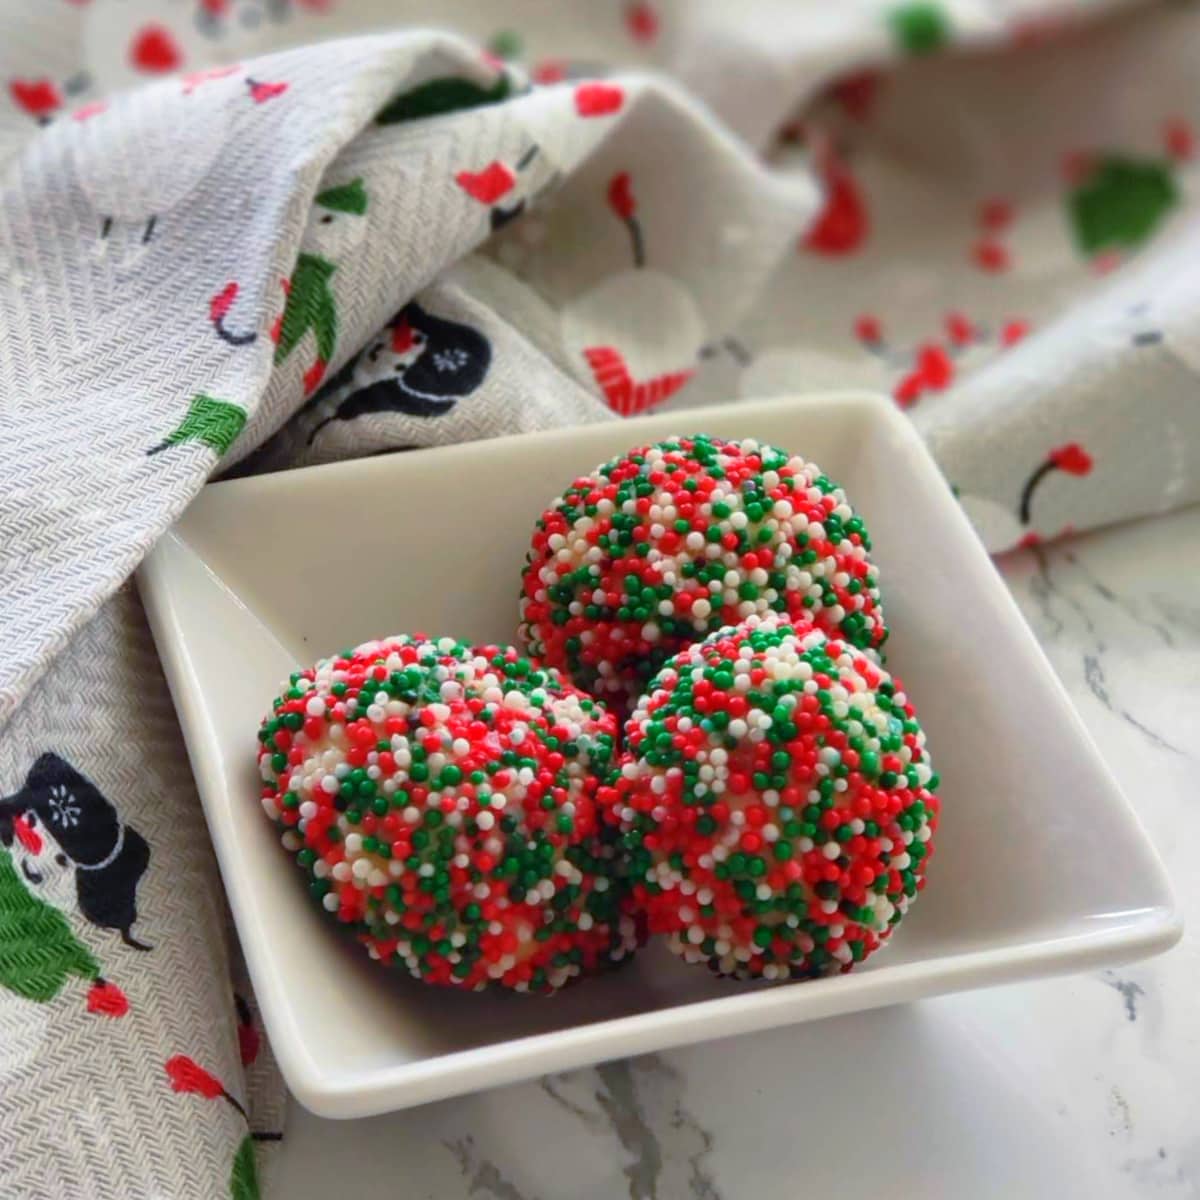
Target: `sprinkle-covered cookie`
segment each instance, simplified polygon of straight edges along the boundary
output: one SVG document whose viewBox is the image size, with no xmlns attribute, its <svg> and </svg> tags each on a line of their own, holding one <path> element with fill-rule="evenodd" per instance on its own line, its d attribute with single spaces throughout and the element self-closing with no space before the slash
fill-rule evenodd
<svg viewBox="0 0 1200 1200">
<path fill-rule="evenodd" d="M 365 644 L 292 675 L 259 731 L 263 808 L 283 829 L 282 842 L 308 874 L 313 895 L 383 963 L 399 966 L 427 982 L 479 989 L 492 982 L 521 991 L 552 992 L 582 973 L 624 958 L 634 947 L 633 921 L 620 913 L 611 835 L 605 840 L 594 803 L 598 777 L 611 769 L 617 721 L 603 706 L 508 647 L 473 647 L 455 640 L 400 636 Z"/>
<path fill-rule="evenodd" d="M 842 491 L 811 462 L 751 439 L 728 441 L 697 434 L 638 448 L 578 479 L 539 517 L 523 573 L 519 633 L 530 652 L 563 671 L 577 684 L 601 696 L 631 702 L 669 656 L 712 631 L 756 614 L 780 613 L 795 621 L 807 621 L 861 650 L 877 650 L 886 638 L 876 570 L 870 559 L 869 534 Z"/>
<path fill-rule="evenodd" d="M 606 817 L 620 828 L 632 883 L 630 902 L 645 911 L 650 933 L 666 933 L 672 948 L 689 962 L 706 962 L 717 974 L 775 979 L 824 975 L 848 969 L 880 947 L 922 887 L 940 806 L 921 727 L 899 683 L 863 652 L 808 625 L 791 625 L 781 618 L 753 616 L 740 626 L 719 631 L 679 654 L 663 668 L 625 726 L 628 748 L 613 784 L 597 793 Z"/>
</svg>

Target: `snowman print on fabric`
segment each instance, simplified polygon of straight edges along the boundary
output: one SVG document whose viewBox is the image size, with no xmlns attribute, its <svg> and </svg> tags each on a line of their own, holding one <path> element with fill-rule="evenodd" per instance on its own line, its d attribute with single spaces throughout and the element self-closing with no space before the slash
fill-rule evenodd
<svg viewBox="0 0 1200 1200">
<path fill-rule="evenodd" d="M 447 146 L 454 142 L 456 127 L 428 119 L 498 104 L 516 94 L 513 79 L 502 69 L 484 83 L 464 76 L 450 75 L 432 77 L 395 95 L 376 115 L 376 125 L 391 127 L 409 125 L 411 129 L 393 142 L 394 150 L 412 154 L 422 144 Z M 546 163 L 537 142 L 531 142 L 513 163 L 495 158 L 477 167 L 465 167 L 454 174 L 454 182 L 463 193 L 485 209 L 490 233 L 505 227 L 558 181 L 558 173 Z"/>
<path fill-rule="evenodd" d="M 1092 472 L 1094 463 L 1091 455 L 1079 443 L 1067 443 L 1050 450 L 1024 480 L 1015 506 L 1011 508 L 990 499 L 956 490 L 957 498 L 987 549 L 996 552 L 1017 546 L 1030 547 L 1041 544 L 1046 537 L 1035 529 L 1034 500 L 1040 486 L 1047 477 L 1055 473 L 1082 478 Z M 1047 536 L 1056 537 L 1067 536 L 1074 530 L 1068 525 Z"/>
<path fill-rule="evenodd" d="M 307 438 L 310 445 L 331 421 L 349 421 L 366 414 L 388 412 L 422 418 L 440 417 L 451 411 L 460 399 L 473 393 L 485 380 L 493 355 L 488 338 L 468 325 L 431 314 L 415 302 L 406 305 L 372 341 L 333 378 L 312 405 L 323 416 Z"/>
<path fill-rule="evenodd" d="M 104 978 L 94 954 L 75 936 L 71 918 L 81 918 L 97 928 L 117 933 L 124 945 L 143 952 L 152 948 L 135 936 L 137 886 L 149 863 L 150 850 L 142 836 L 121 821 L 116 809 L 91 782 L 55 753 L 45 753 L 33 764 L 20 791 L 0 801 L 0 986 L 28 999 L 44 1003 L 59 995 L 73 976 L 91 984 L 86 1003 L 88 1011 L 110 1016 L 123 1016 L 129 1007 L 122 991 Z"/>
<path fill-rule="evenodd" d="M 362 177 L 330 187 L 317 195 L 301 243 L 303 247 L 290 280 L 283 282 L 286 299 L 284 309 L 272 328 L 271 335 L 276 345 L 275 364 L 283 364 L 311 332 L 316 352 L 303 377 L 305 393 L 314 391 L 323 378 L 336 346 L 339 326 L 337 300 L 330 284 L 342 258 L 361 243 L 366 233 L 368 200 Z M 214 322 L 220 335 L 231 340 L 220 322 Z"/>
<path fill-rule="evenodd" d="M 200 63 L 194 51 L 200 37 L 195 22 L 195 0 L 91 0 L 84 11 L 82 27 L 82 48 L 89 71 L 97 79 L 102 93 L 136 87 L 154 78 L 197 67 Z"/>
<path fill-rule="evenodd" d="M 145 91 L 120 95 L 79 108 L 67 122 L 68 154 L 74 179 L 95 214 L 96 254 L 104 255 L 112 243 L 120 242 L 133 256 L 154 237 L 166 215 L 190 197 L 209 173 L 231 139 L 233 123 L 240 112 L 279 96 L 284 85 L 268 85 L 233 71 L 217 70 L 165 81 Z M 180 129 L 190 130 L 182 152 L 178 137 Z"/>
<path fill-rule="evenodd" d="M 737 384 L 739 394 L 745 397 L 780 394 L 794 389 L 798 380 L 808 389 L 860 386 L 891 393 L 899 407 L 906 409 L 944 392 L 992 358 L 1017 346 L 1030 332 L 1030 324 L 1017 316 L 992 324 L 955 309 L 930 322 L 916 339 L 905 342 L 892 340 L 882 319 L 873 313 L 859 314 L 849 332 L 853 340 L 827 350 L 783 347 L 756 352 L 730 338 L 722 344 L 741 368 Z"/>
<path fill-rule="evenodd" d="M 527 148 L 512 166 L 500 160 L 492 160 L 480 169 L 464 169 L 455 174 L 455 182 L 462 191 L 487 209 L 489 231 L 494 234 L 511 223 L 558 183 L 558 172 L 553 171 L 546 177 L 536 169 L 542 160 L 539 146 L 535 142 Z"/>
<path fill-rule="evenodd" d="M 994 326 L 972 318 L 960 310 L 944 314 L 940 327 L 928 328 L 926 335 L 911 345 L 894 344 L 889 341 L 879 318 L 869 313 L 859 315 L 854 324 L 854 334 L 861 346 L 886 373 L 878 379 L 889 387 L 900 408 L 910 408 L 927 395 L 944 392 L 965 374 L 977 369 L 997 354 L 1012 348 L 1025 339 L 1030 331 L 1029 323 L 1022 318 L 1010 318 Z"/>
<path fill-rule="evenodd" d="M 1200 466 L 1191 432 L 1200 420 L 1195 398 L 1200 381 L 1200 341 L 1186 319 L 1192 308 L 1182 300 L 1194 294 L 1197 285 L 1187 273 L 1169 273 L 1145 300 L 1096 316 L 1090 331 L 1096 345 L 1106 347 L 1113 356 L 1134 355 L 1130 366 L 1148 394 L 1155 395 L 1155 421 L 1144 430 L 1128 432 L 1121 447 L 1122 461 L 1154 462 L 1154 469 L 1141 472 L 1142 502 L 1147 507 L 1173 508 Z M 1053 447 L 1027 473 L 1009 503 L 964 492 L 958 498 L 988 549 L 996 552 L 1016 545 L 1032 546 L 1073 532 L 1071 524 L 1062 520 L 1076 505 L 1086 510 L 1086 498 L 1068 503 L 1069 490 L 1060 486 L 1066 479 L 1091 477 L 1095 465 L 1092 452 L 1076 441 Z M 1055 497 L 1049 499 L 1041 489 L 1055 476 L 1061 481 Z M 1060 515 L 1054 521 L 1046 520 L 1046 507 Z M 1099 428 L 1105 419 L 1102 411 L 1094 416 Z"/>
<path fill-rule="evenodd" d="M 254 34 L 261 30 L 268 33 L 271 26 L 281 24 L 297 12 L 321 13 L 329 8 L 331 0 L 192 0 L 195 11 L 193 18 L 195 27 L 206 38 L 219 40 Z"/>
<path fill-rule="evenodd" d="M 63 112 L 68 105 L 79 104 L 87 95 L 91 87 L 91 78 L 86 72 L 81 71 L 61 81 L 45 76 L 30 77 L 16 76 L 7 80 L 7 89 L 10 99 L 17 108 L 40 125 L 47 125 Z"/>
<path fill-rule="evenodd" d="M 319 14 L 328 8 L 328 0 L 88 0 L 83 16 L 82 46 L 89 73 L 98 81 L 101 94 L 135 87 L 159 76 L 234 63 L 270 49 L 279 36 L 279 25 L 296 15 Z"/>
<path fill-rule="evenodd" d="M 329 283 L 339 267 L 339 259 L 359 245 L 365 236 L 368 198 L 362 177 L 326 188 L 315 197 L 302 240 L 303 248 L 291 277 L 280 282 L 286 300 L 269 333 L 276 346 L 275 364 L 283 363 L 311 331 L 316 345 L 317 359 L 305 375 L 306 390 L 310 391 L 319 383 L 335 349 L 338 331 L 337 299 Z M 241 290 L 237 281 L 229 281 L 209 300 L 209 320 L 216 335 L 230 346 L 243 347 L 256 343 L 259 334 L 252 328 L 239 328 L 232 312 Z"/>
<path fill-rule="evenodd" d="M 705 323 L 697 305 L 680 281 L 648 265 L 644 236 L 628 172 L 620 172 L 611 179 L 606 196 L 609 208 L 628 230 L 633 267 L 610 276 L 564 306 L 561 316 L 561 336 L 568 361 L 584 382 L 598 388 L 614 411 L 625 417 L 651 409 L 676 393 L 693 377 L 705 340 Z"/>
<path fill-rule="evenodd" d="M 80 34 L 83 65 L 69 76 L 56 78 L 44 75 L 16 76 L 6 81 L 9 95 L 18 108 L 42 125 L 74 112 L 79 119 L 103 110 L 96 98 L 124 90 L 129 90 L 185 68 L 188 59 L 182 39 L 191 28 L 190 10 L 198 0 L 175 0 L 170 4 L 160 0 L 89 0 L 82 8 Z"/>
</svg>

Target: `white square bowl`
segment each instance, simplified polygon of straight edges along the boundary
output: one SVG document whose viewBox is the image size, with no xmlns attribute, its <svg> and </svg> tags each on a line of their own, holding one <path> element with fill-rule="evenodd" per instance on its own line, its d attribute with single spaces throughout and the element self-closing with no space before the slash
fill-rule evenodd
<svg viewBox="0 0 1200 1200">
<path fill-rule="evenodd" d="M 1181 924 L 1160 862 L 921 440 L 889 401 L 856 393 L 722 406 L 355 461 L 208 486 L 146 561 L 138 579 L 181 722 L 224 879 L 268 1032 L 285 1078 L 300 1102 L 325 1117 L 368 1115 L 611 1058 L 970 988 L 1126 961 L 1166 949 L 1180 937 Z M 886 949 L 848 976 L 774 985 L 721 982 L 652 945 L 626 969 L 579 985 L 552 999 L 429 988 L 370 963 L 315 905 L 257 802 L 256 729 L 278 685 L 292 670 L 339 648 L 381 635 L 417 630 L 504 643 L 515 636 L 519 571 L 534 519 L 573 477 L 639 443 L 698 430 L 726 437 L 756 436 L 814 460 L 846 489 L 871 530 L 891 633 L 887 658 L 918 708 L 942 782 L 943 818 L 927 889 Z"/>
</svg>

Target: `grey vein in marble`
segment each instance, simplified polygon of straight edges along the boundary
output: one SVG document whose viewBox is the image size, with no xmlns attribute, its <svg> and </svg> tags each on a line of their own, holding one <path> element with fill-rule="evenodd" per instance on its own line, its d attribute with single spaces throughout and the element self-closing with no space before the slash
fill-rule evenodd
<svg viewBox="0 0 1200 1200">
<path fill-rule="evenodd" d="M 1156 745 L 1173 753 L 1185 755 L 1184 751 L 1169 742 L 1126 710 L 1113 702 L 1108 692 L 1104 670 L 1099 655 L 1085 654 L 1083 659 L 1085 679 L 1093 695 L 1108 709 Z M 1101 643 L 1099 649 L 1104 650 Z"/>
<path fill-rule="evenodd" d="M 633 1157 L 625 1169 L 631 1200 L 657 1200 L 657 1186 L 662 1167 L 662 1150 L 658 1138 L 642 1111 L 634 1084 L 632 1066 L 627 1060 L 599 1065 L 597 1073 L 608 1092 L 597 1092 L 597 1100 L 608 1116 L 621 1143 Z"/>
<path fill-rule="evenodd" d="M 483 1195 L 498 1200 L 533 1200 L 512 1183 L 491 1160 L 478 1158 L 475 1149 L 474 1140 L 469 1134 L 457 1140 L 448 1140 L 443 1143 L 457 1161 L 464 1177 L 467 1181 L 469 1196 Z"/>
<path fill-rule="evenodd" d="M 1109 647 L 1095 620 L 1083 602 L 1058 581 L 1059 560 L 1073 573 L 1078 573 L 1090 592 L 1117 609 L 1143 628 L 1151 631 L 1169 647 L 1175 644 L 1174 637 L 1161 622 L 1145 618 L 1130 601 L 1125 600 L 1091 573 L 1071 551 L 1061 550 L 1053 559 L 1044 548 L 1037 547 L 1032 550 L 1037 563 L 1036 574 L 1030 585 L 1030 594 L 1039 606 L 1040 614 L 1050 627 L 1043 632 L 1046 639 L 1052 641 L 1061 637 L 1068 624 L 1054 609 L 1055 601 L 1064 605 L 1076 616 L 1092 643 L 1092 649 L 1083 653 L 1084 680 L 1092 694 L 1107 709 L 1159 748 L 1188 757 L 1188 752 L 1165 738 L 1127 708 L 1114 700 L 1108 685 L 1103 658 Z"/>
<path fill-rule="evenodd" d="M 1115 990 L 1123 997 L 1125 1010 L 1128 1021 L 1136 1023 L 1138 1016 L 1137 1005 L 1138 997 L 1146 996 L 1145 990 L 1137 983 L 1131 980 L 1124 980 L 1116 977 L 1115 972 L 1104 971 L 1104 982 Z"/>
<path fill-rule="evenodd" d="M 1063 548 L 1061 556 L 1084 580 L 1091 591 L 1138 623 L 1155 632 L 1167 646 L 1174 646 L 1176 642 L 1175 638 L 1168 627 L 1159 621 L 1148 619 L 1141 614 L 1135 604 L 1123 598 L 1094 574 L 1078 556 L 1069 550 Z M 1042 566 L 1046 567 L 1045 554 L 1041 558 Z"/>
<path fill-rule="evenodd" d="M 629 1200 L 722 1200 L 722 1195 L 706 1162 L 714 1147 L 714 1135 L 694 1117 L 682 1100 L 687 1080 L 659 1054 L 599 1065 L 591 1072 L 578 1072 L 544 1078 L 539 1085 L 542 1092 L 595 1136 L 614 1137 L 627 1156 L 623 1169 Z M 669 1124 L 662 1118 L 669 1113 Z"/>
<path fill-rule="evenodd" d="M 1174 624 L 1194 637 L 1200 638 L 1200 607 L 1195 607 L 1187 604 L 1177 596 L 1152 591 L 1148 597 L 1149 601 L 1160 613 L 1164 619 Z M 1175 644 L 1174 637 L 1171 644 Z"/>
<path fill-rule="evenodd" d="M 1109 1100 L 1109 1110 L 1115 1124 L 1109 1131 L 1111 1137 L 1120 1134 L 1131 1136 L 1134 1130 L 1132 1113 L 1129 1103 L 1115 1083 L 1110 1089 Z"/>
</svg>

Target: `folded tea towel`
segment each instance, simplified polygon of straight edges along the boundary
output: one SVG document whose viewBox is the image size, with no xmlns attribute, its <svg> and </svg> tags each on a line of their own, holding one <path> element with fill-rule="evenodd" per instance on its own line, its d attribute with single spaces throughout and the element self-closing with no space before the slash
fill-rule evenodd
<svg viewBox="0 0 1200 1200">
<path fill-rule="evenodd" d="M 279 1137 L 283 1098 L 227 928 L 218 880 L 172 710 L 129 575 L 213 473 L 278 468 L 751 396 L 850 386 L 885 391 L 913 415 L 988 546 L 995 551 L 1200 498 L 1200 252 L 1194 127 L 1200 116 L 1200 10 L 1191 5 L 1062 0 L 640 0 L 546 4 L 535 0 L 57 0 L 0 12 L 0 1120 L 4 1197 L 254 1197 L 259 1191 L 256 1151 Z"/>
</svg>

